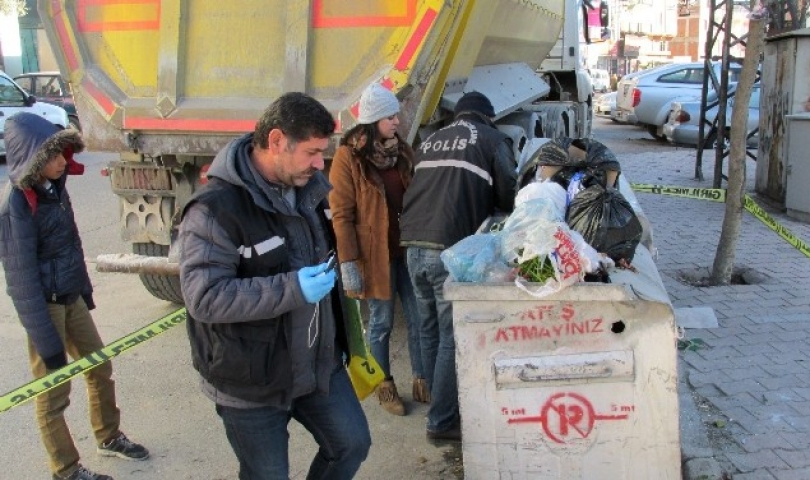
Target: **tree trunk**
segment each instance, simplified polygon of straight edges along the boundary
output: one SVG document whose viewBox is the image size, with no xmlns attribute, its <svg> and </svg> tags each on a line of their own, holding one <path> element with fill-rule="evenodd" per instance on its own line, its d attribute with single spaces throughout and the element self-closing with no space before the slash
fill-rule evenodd
<svg viewBox="0 0 810 480">
<path fill-rule="evenodd" d="M 714 285 L 728 285 L 731 281 L 735 256 L 735 249 L 740 230 L 743 211 L 743 204 L 745 192 L 746 170 L 747 124 L 752 87 L 755 80 L 764 42 L 765 19 L 752 18 L 749 22 L 749 32 L 743 65 L 737 87 L 731 121 L 730 148 L 728 163 L 728 184 L 725 214 L 718 246 L 717 248 L 710 282 Z"/>
</svg>

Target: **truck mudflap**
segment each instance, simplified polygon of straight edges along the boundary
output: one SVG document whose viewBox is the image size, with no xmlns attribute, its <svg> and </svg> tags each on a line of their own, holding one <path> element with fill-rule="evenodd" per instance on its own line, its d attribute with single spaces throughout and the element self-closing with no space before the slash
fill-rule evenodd
<svg viewBox="0 0 810 480">
<path fill-rule="evenodd" d="M 129 242 L 152 242 L 164 245 L 169 244 L 172 220 L 176 212 L 176 199 L 178 192 L 187 182 L 182 175 L 175 176 L 171 168 L 146 162 L 118 161 L 109 164 L 105 170 L 110 179 L 113 192 L 119 196 L 121 207 L 121 218 L 122 238 Z"/>
</svg>

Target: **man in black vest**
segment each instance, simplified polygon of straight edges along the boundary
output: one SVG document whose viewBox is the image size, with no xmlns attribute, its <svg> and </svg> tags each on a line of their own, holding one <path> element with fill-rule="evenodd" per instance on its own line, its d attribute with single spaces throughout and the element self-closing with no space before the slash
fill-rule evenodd
<svg viewBox="0 0 810 480">
<path fill-rule="evenodd" d="M 320 447 L 306 478 L 315 479 L 352 479 L 367 455 L 371 443 L 369 427 L 343 364 L 346 343 L 339 289 L 333 289 L 337 273 L 321 260 L 334 245 L 326 200 L 330 185 L 323 175 L 325 149 L 334 130 L 334 119 L 318 101 L 301 93 L 287 93 L 273 102 L 256 125 L 255 131 L 231 142 L 216 156 L 208 172 L 208 184 L 195 194 L 185 209 L 179 237 L 181 286 L 187 310 L 193 364 L 202 377 L 202 391 L 214 402 L 240 466 L 240 479 L 289 479 L 287 424 L 292 417 L 309 430 Z"/>
<path fill-rule="evenodd" d="M 491 101 L 480 92 L 470 92 L 461 97 L 454 110 L 455 118 L 451 124 L 429 136 L 416 150 L 417 162 L 412 182 L 405 195 L 400 224 L 402 245 L 407 247 L 407 264 L 416 295 L 420 322 L 420 338 L 424 373 L 431 393 L 431 402 L 427 422 L 427 438 L 432 441 L 460 441 L 460 424 L 451 303 L 443 298 L 443 284 L 448 274 L 440 258 L 441 251 L 475 232 L 485 220 L 497 210 L 510 213 L 514 204 L 516 177 L 514 156 L 510 139 L 496 128 L 492 121 L 495 114 Z"/>
</svg>

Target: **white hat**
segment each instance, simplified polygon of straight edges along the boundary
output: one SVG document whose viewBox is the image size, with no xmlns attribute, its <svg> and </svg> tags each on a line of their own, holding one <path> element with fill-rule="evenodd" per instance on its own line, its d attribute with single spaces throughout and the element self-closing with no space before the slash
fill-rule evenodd
<svg viewBox="0 0 810 480">
<path fill-rule="evenodd" d="M 358 122 L 362 124 L 372 124 L 384 118 L 397 114 L 400 110 L 399 102 L 393 93 L 378 83 L 375 82 L 368 86 L 363 92 L 360 98 L 359 105 L 359 113 Z"/>
</svg>

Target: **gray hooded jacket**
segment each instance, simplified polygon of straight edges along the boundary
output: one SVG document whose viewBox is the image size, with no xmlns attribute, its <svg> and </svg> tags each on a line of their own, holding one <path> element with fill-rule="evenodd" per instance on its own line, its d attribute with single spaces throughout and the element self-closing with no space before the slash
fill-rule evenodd
<svg viewBox="0 0 810 480">
<path fill-rule="evenodd" d="M 65 187 L 67 171 L 53 184 L 55 191 L 49 194 L 38 182 L 39 174 L 49 159 L 68 150 L 79 153 L 84 146 L 79 133 L 73 130 L 60 131 L 58 127 L 36 115 L 19 112 L 5 122 L 5 136 L 9 181 L 0 198 L 0 258 L 3 264 L 8 293 L 12 300 L 19 317 L 39 354 L 51 369 L 64 364 L 64 346 L 48 312 L 47 303 L 71 304 L 81 296 L 92 309 L 92 289 L 69 196 Z M 61 354 L 62 361 L 52 364 L 48 361 Z"/>
<path fill-rule="evenodd" d="M 326 198 L 330 185 L 319 172 L 303 187 L 296 189 L 297 201 L 295 206 L 289 205 L 278 188 L 265 181 L 252 166 L 250 158 L 252 136 L 248 134 L 232 142 L 217 155 L 208 173 L 219 190 L 216 199 L 240 198 L 253 204 L 280 228 L 268 238 L 255 238 L 243 245 L 238 244 L 236 232 L 226 230 L 224 222 L 212 212 L 211 198 L 203 188 L 186 207 L 179 233 L 181 285 L 185 302 L 190 316 L 189 331 L 195 365 L 203 377 L 203 391 L 217 403 L 238 407 L 268 405 L 287 408 L 295 398 L 315 392 L 327 393 L 332 372 L 339 365 L 340 353 L 336 348 L 337 322 L 333 310 L 334 300 L 327 295 L 317 306 L 307 303 L 302 294 L 296 271 L 304 266 L 315 265 L 330 247 L 331 235 L 326 224 L 318 216 L 316 208 Z M 244 275 L 245 262 L 262 261 L 256 256 L 288 259 L 290 271 L 264 276 Z M 246 206 L 227 203 L 227 212 L 248 211 Z M 247 216 L 229 215 L 229 221 L 247 222 Z M 283 340 L 273 343 L 280 328 Z M 232 195 L 233 189 L 249 194 Z M 239 349 L 228 354 L 227 348 Z M 241 348 L 234 338 L 241 339 Z"/>
</svg>

